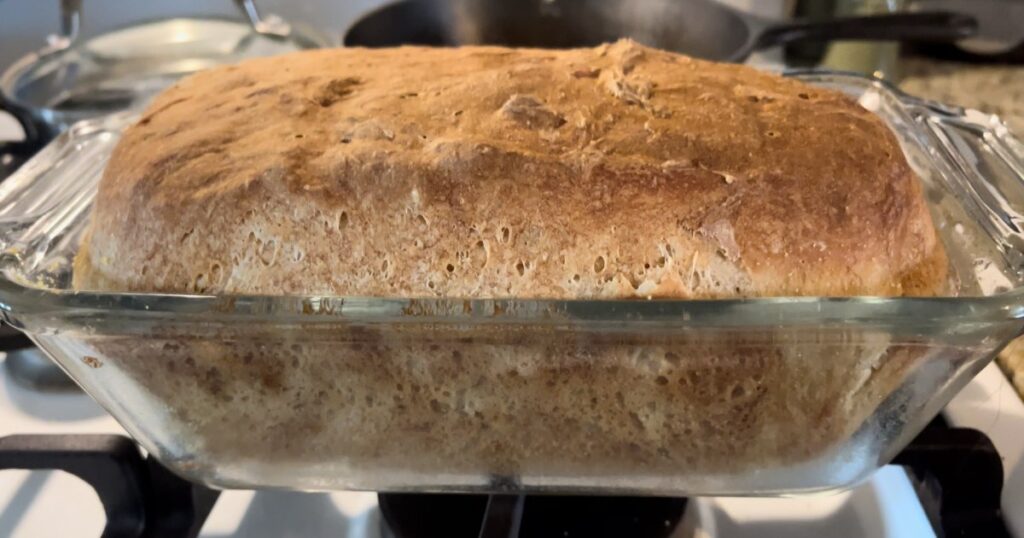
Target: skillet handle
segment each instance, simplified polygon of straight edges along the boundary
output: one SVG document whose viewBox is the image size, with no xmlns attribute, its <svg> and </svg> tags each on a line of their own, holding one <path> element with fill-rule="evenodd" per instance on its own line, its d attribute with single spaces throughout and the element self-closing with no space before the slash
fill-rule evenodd
<svg viewBox="0 0 1024 538">
<path fill-rule="evenodd" d="M 801 20 L 776 24 L 765 29 L 757 39 L 755 49 L 761 49 L 801 41 L 868 40 L 893 41 L 924 41 L 939 42 L 954 41 L 973 36 L 977 31 L 977 20 L 972 16 L 950 12 L 924 12 L 852 17 L 843 17 L 822 21 Z"/>
<path fill-rule="evenodd" d="M 18 141 L 0 141 L 0 178 L 4 178 L 11 174 L 19 165 L 37 152 L 45 145 L 46 137 L 43 130 L 30 115 L 25 113 L 16 106 L 8 103 L 0 96 L 0 110 L 9 114 L 20 124 L 25 135 L 25 139 Z"/>
</svg>

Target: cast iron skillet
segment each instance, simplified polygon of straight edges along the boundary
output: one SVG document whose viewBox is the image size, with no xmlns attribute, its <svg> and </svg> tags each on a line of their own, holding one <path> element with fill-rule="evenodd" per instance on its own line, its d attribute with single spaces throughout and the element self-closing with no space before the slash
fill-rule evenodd
<svg viewBox="0 0 1024 538">
<path fill-rule="evenodd" d="M 595 45 L 627 36 L 648 45 L 717 61 L 742 62 L 757 50 L 798 41 L 875 40 L 950 42 L 974 35 L 977 27 L 974 17 L 950 12 L 925 12 L 839 18 L 823 21 L 776 21 L 740 12 L 714 0 L 406 0 L 382 7 L 359 20 L 346 32 L 343 41 L 346 46 L 386 47 L 404 44 L 445 45 L 493 44 L 500 45 L 550 48 L 565 48 Z"/>
</svg>

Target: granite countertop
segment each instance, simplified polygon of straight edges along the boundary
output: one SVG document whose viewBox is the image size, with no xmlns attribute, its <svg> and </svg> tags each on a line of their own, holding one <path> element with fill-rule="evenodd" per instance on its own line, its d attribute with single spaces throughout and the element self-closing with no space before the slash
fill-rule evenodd
<svg viewBox="0 0 1024 538">
<path fill-rule="evenodd" d="M 1024 137 L 1024 66 L 982 66 L 911 58 L 901 61 L 902 78 L 900 85 L 906 93 L 937 101 L 977 109 L 1000 116 L 1018 136 Z"/>
<path fill-rule="evenodd" d="M 900 87 L 909 94 L 941 102 L 980 110 L 1000 116 L 1018 136 L 1024 138 L 1024 66 L 981 66 L 910 58 L 900 63 L 903 76 Z M 1000 365 L 1010 378 L 1019 392 L 1024 396 L 1024 336 L 1009 345 L 999 356 Z"/>
</svg>

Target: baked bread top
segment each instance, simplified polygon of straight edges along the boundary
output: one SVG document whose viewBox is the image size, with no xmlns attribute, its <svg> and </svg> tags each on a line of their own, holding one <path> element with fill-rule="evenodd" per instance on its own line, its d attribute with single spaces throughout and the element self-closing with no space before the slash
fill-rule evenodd
<svg viewBox="0 0 1024 538">
<path fill-rule="evenodd" d="M 940 293 L 946 281 L 947 263 L 919 185 L 893 135 L 880 120 L 841 94 L 745 67 L 712 63 L 649 48 L 627 40 L 594 48 L 558 51 L 491 47 L 316 50 L 257 60 L 197 73 L 162 93 L 117 145 L 102 179 L 73 278 L 76 289 L 161 292 L 549 298 L 710 297 L 808 295 L 911 295 Z"/>
</svg>

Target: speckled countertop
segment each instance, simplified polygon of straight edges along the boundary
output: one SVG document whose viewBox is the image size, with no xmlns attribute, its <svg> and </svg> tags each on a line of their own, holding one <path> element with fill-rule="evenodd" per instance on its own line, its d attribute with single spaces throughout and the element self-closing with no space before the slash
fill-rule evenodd
<svg viewBox="0 0 1024 538">
<path fill-rule="evenodd" d="M 917 59 L 907 59 L 900 64 L 903 76 L 900 86 L 907 93 L 945 103 L 982 110 L 1000 116 L 1019 137 L 1024 137 L 1024 66 L 981 66 Z M 999 363 L 1024 397 L 1024 336 L 1010 344 L 999 357 Z"/>
<path fill-rule="evenodd" d="M 977 109 L 999 115 L 1018 136 L 1024 136 L 1024 66 L 982 66 L 917 59 L 906 59 L 901 64 L 902 80 L 900 85 L 907 93 L 945 103 Z"/>
</svg>

